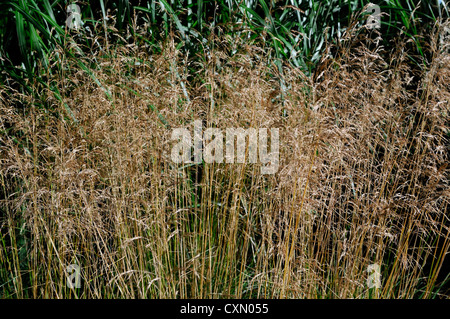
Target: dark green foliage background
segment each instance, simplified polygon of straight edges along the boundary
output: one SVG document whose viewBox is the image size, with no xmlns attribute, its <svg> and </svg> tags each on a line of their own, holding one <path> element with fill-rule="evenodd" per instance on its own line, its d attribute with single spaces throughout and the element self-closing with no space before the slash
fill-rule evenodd
<svg viewBox="0 0 450 319">
<path fill-rule="evenodd" d="M 289 1 L 257 1 L 253 0 L 241 1 L 232 0 L 210 1 L 194 0 L 130 1 L 126 0 L 112 1 L 101 0 L 89 1 L 16 0 L 1 2 L 0 7 L 0 66 L 3 70 L 1 79 L 3 83 L 7 77 L 23 82 L 23 78 L 39 76 L 41 67 L 45 68 L 49 65 L 48 56 L 57 47 L 63 47 L 73 36 L 79 42 L 84 42 L 87 48 L 92 47 L 92 38 L 82 36 L 66 28 L 67 8 L 70 3 L 77 3 L 81 10 L 81 14 L 84 24 L 80 34 L 109 36 L 112 41 L 130 41 L 137 28 L 147 28 L 145 38 L 140 31 L 138 39 L 149 44 L 157 50 L 158 41 L 166 38 L 170 31 L 174 31 L 179 35 L 180 45 L 194 57 L 206 48 L 211 33 L 217 34 L 226 33 L 246 38 L 250 42 L 262 43 L 279 63 L 286 60 L 310 74 L 319 61 L 327 41 L 337 41 L 352 21 L 356 21 L 363 26 L 368 15 L 362 9 L 370 2 L 365 0 Z M 423 1 L 419 7 L 412 1 L 373 1 L 379 5 L 382 13 L 382 26 L 380 32 L 386 45 L 393 47 L 392 41 L 401 31 L 416 42 L 416 52 L 423 55 L 421 32 L 433 23 L 439 15 L 449 15 L 444 9 L 437 7 L 436 1 Z M 112 29 L 110 17 L 114 17 L 114 26 L 120 33 L 128 36 L 121 39 L 113 36 L 116 31 Z"/>
</svg>

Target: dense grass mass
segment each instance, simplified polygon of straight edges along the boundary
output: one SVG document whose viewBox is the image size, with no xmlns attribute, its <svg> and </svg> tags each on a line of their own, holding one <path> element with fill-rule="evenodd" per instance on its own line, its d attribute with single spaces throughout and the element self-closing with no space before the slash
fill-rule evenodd
<svg viewBox="0 0 450 319">
<path fill-rule="evenodd" d="M 279 26 L 292 20 L 296 11 L 320 2 L 299 2 L 279 12 L 252 0 L 240 18 L 256 20 L 245 27 L 228 17 L 237 1 L 218 2 L 230 10 L 218 10 L 211 23 L 206 13 L 215 8 L 208 2 L 199 1 L 184 12 L 180 2 L 151 1 L 148 6 L 127 7 L 128 1 L 120 1 L 114 15 L 96 25 L 93 8 L 92 35 L 48 28 L 61 34 L 37 57 L 31 57 L 20 67 L 3 46 L 3 72 L 0 93 L 0 298 L 446 298 L 450 297 L 449 273 L 450 221 L 448 215 L 449 194 L 450 22 L 431 23 L 420 29 L 412 14 L 432 17 L 431 1 L 428 8 L 391 21 L 388 25 L 404 25 L 403 34 L 387 36 L 387 29 L 369 30 L 359 23 L 357 9 L 349 10 L 347 26 L 333 40 L 321 35 L 314 39 L 318 55 L 307 53 L 307 44 L 293 60 L 288 42 L 278 47 L 275 33 L 262 34 L 256 15 L 276 17 L 272 25 L 295 37 L 295 31 Z M 175 164 L 171 157 L 173 128 L 187 127 L 192 133 L 194 121 L 201 119 L 205 128 L 278 128 L 280 133 L 280 166 L 275 174 L 261 175 L 261 163 L 227 163 Z M 81 267 L 81 288 L 67 287 L 67 265 L 76 264 Z M 376 264 L 381 266 L 381 288 L 368 288 L 368 266 Z M 150 32 L 156 23 L 164 23 L 158 36 Z M 135 11 L 145 12 L 150 27 L 137 21 L 144 18 Z M 42 1 L 48 12 L 57 10 L 46 1 Z M 44 17 L 37 4 L 33 14 Z M 333 15 L 322 18 L 330 26 Z M 166 10 L 157 11 L 151 6 L 155 4 Z M 351 2 L 334 1 L 342 7 Z M 203 36 L 196 40 L 194 30 Z"/>
</svg>

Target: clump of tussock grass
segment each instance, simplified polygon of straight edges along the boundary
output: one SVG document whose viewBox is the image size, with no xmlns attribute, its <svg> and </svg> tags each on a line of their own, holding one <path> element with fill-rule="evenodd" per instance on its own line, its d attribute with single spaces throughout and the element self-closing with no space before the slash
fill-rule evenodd
<svg viewBox="0 0 450 319">
<path fill-rule="evenodd" d="M 258 47 L 234 42 L 241 50 L 229 57 L 229 39 L 215 38 L 212 55 L 191 67 L 189 58 L 181 55 L 173 38 L 163 44 L 161 54 L 151 54 L 133 45 L 107 48 L 108 55 L 96 58 L 101 68 L 90 74 L 81 71 L 76 60 L 66 59 L 60 73 L 49 78 L 61 93 L 61 101 L 49 90 L 33 84 L 38 95 L 15 94 L 3 87 L 0 103 L 0 126 L 9 133 L 0 136 L 1 167 L 1 291 L 3 297 L 152 298 L 370 298 L 430 298 L 446 294 L 437 285 L 439 270 L 449 249 L 448 230 L 448 148 L 449 54 L 432 38 L 430 69 L 413 80 L 407 56 L 401 49 L 387 61 L 370 39 L 357 41 L 348 32 L 346 42 L 352 44 L 328 61 L 315 79 L 307 78 L 301 71 L 286 65 L 283 73 Z M 174 164 L 171 159 L 171 129 L 185 125 L 192 131 L 193 120 L 201 118 L 205 127 L 280 128 L 280 167 L 275 175 L 260 175 L 260 164 Z M 81 266 L 82 288 L 70 290 L 66 285 L 66 266 L 75 263 Z M 382 267 L 382 288 L 367 288 L 367 266 L 376 263 Z M 417 81 L 417 90 L 408 89 L 409 81 Z M 287 88 L 279 87 L 281 76 Z"/>
</svg>

